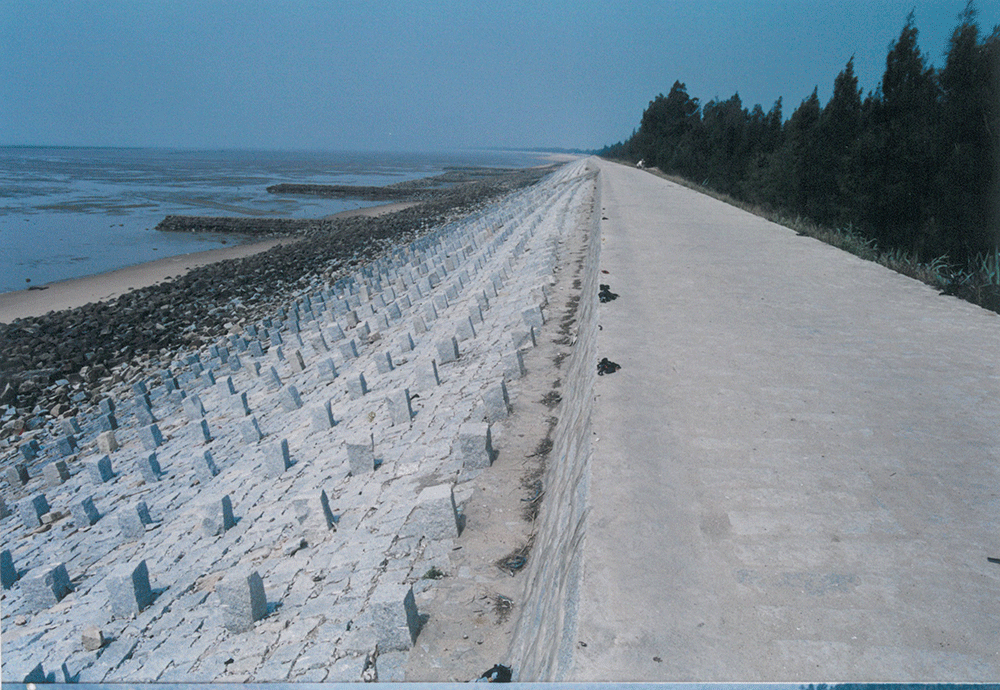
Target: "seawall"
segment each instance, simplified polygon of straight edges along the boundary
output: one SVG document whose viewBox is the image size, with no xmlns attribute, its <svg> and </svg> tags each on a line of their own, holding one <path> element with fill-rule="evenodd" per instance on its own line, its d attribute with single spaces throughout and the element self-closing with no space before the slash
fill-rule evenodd
<svg viewBox="0 0 1000 690">
<path fill-rule="evenodd" d="M 575 227 L 570 232 L 580 233 L 587 249 L 581 269 L 581 297 L 577 313 L 577 340 L 568 364 L 560 413 L 544 481 L 545 495 L 531 561 L 525 577 L 522 610 L 514 634 L 509 658 L 517 680 L 522 682 L 564 680 L 569 668 L 577 623 L 582 547 L 586 532 L 593 431 L 591 421 L 597 357 L 597 313 L 601 243 L 600 221 L 601 203 L 596 166 L 589 161 L 587 167 L 592 179 L 590 204 L 584 201 Z"/>
</svg>

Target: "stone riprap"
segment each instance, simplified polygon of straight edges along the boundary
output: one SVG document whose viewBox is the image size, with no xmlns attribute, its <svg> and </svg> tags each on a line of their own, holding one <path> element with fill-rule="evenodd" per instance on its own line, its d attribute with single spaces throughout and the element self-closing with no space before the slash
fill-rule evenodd
<svg viewBox="0 0 1000 690">
<path fill-rule="evenodd" d="M 135 380 L 123 381 L 108 400 L 78 412 L 77 450 L 64 458 L 56 438 L 38 434 L 38 455 L 26 462 L 30 478 L 6 487 L 8 502 L 21 501 L 21 516 L 2 519 L 0 533 L 22 576 L 7 591 L 2 614 L 3 676 L 21 680 L 40 663 L 81 682 L 328 682 L 360 680 L 368 656 L 379 650 L 387 674 L 419 639 L 421 618 L 415 593 L 434 585 L 421 577 L 459 537 L 464 481 L 489 481 L 489 463 L 504 446 L 497 421 L 518 404 L 502 383 L 525 373 L 510 334 L 544 320 L 545 297 L 568 221 L 594 191 L 594 176 L 577 162 L 557 170 L 542 181 L 394 248 L 331 283 L 318 278 L 259 322 L 232 324 L 227 336 L 199 350 L 177 351 Z M 51 581 L 52 563 L 63 564 L 69 580 L 58 579 L 58 605 L 27 596 L 22 583 Z M 117 415 L 116 448 L 98 444 L 99 416 Z M 63 459 L 70 476 L 54 486 L 46 484 L 41 467 Z M 81 632 L 98 628 L 109 643 L 98 651 L 82 647 Z M 116 473 L 94 471 L 104 454 L 109 456 Z M 26 455 L 12 447 L 6 463 L 25 462 Z M 45 507 L 30 501 L 44 490 Z"/>
</svg>

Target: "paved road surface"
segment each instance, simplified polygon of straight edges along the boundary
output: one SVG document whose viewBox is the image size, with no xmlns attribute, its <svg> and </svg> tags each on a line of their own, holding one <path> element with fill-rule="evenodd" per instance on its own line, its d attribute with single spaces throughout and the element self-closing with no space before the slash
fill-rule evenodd
<svg viewBox="0 0 1000 690">
<path fill-rule="evenodd" d="M 599 354 L 621 364 L 621 371 L 598 379 L 594 424 L 598 439 L 593 462 L 578 635 L 571 680 L 997 680 L 1000 676 L 1000 567 L 986 559 L 1000 556 L 1000 317 L 874 265 L 645 172 L 601 162 L 603 229 L 602 280 L 621 297 L 600 307 Z"/>
</svg>

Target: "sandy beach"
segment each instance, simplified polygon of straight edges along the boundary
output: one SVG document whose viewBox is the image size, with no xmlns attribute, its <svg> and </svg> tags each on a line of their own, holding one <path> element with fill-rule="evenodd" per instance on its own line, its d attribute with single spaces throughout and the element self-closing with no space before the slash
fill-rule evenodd
<svg viewBox="0 0 1000 690">
<path fill-rule="evenodd" d="M 284 237 L 173 256 L 100 274 L 55 282 L 29 289 L 0 293 L 0 323 L 10 323 L 16 319 L 43 315 L 49 312 L 76 308 L 87 304 L 116 298 L 132 290 L 149 286 L 183 275 L 192 269 L 221 261 L 247 257 L 267 250 L 278 245 L 297 241 L 297 237 Z M 400 202 L 345 211 L 328 216 L 333 219 L 359 216 L 374 217 L 415 206 L 417 202 Z"/>
</svg>

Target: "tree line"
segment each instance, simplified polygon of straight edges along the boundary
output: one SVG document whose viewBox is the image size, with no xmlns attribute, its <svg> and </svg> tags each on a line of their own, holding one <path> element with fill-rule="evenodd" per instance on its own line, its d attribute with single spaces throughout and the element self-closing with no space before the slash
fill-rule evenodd
<svg viewBox="0 0 1000 690">
<path fill-rule="evenodd" d="M 653 166 L 749 203 L 796 214 L 820 224 L 852 228 L 885 250 L 900 250 L 926 261 L 945 256 L 955 264 L 969 264 L 997 252 L 1000 245 L 1000 26 L 985 36 L 978 26 L 976 8 L 968 2 L 949 41 L 943 67 L 935 69 L 917 45 L 918 32 L 912 11 L 898 38 L 890 45 L 884 74 L 877 88 L 863 97 L 851 58 L 835 80 L 831 99 L 822 107 L 815 89 L 785 121 L 780 97 L 766 113 L 759 104 L 746 110 L 737 93 L 727 100 L 714 99 L 702 105 L 676 80 L 667 96 L 659 95 L 644 110 L 639 128 L 626 140 L 599 151 L 600 155 Z"/>
</svg>

